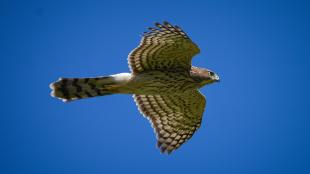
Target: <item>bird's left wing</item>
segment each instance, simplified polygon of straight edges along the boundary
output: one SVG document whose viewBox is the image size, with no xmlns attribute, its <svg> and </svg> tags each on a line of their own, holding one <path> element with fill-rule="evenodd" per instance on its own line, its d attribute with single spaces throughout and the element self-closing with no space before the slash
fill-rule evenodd
<svg viewBox="0 0 310 174">
<path fill-rule="evenodd" d="M 149 119 L 151 124 L 155 131 L 157 138 L 157 144 L 160 149 L 162 153 L 170 153 L 175 150 L 186 141 L 191 138 L 195 131 L 200 127 L 201 121 L 205 106 L 206 101 L 203 95 L 197 90 L 189 91 L 182 94 L 164 95 L 135 95 L 133 96 L 138 107 L 140 111 L 145 117 Z"/>
<path fill-rule="evenodd" d="M 150 70 L 169 70 L 171 69 L 185 71 L 189 71 L 191 67 L 191 61 L 192 57 L 200 52 L 198 46 L 194 43 L 191 40 L 185 33 L 182 29 L 177 26 L 173 26 L 167 22 L 165 22 L 162 24 L 156 23 L 154 28 L 149 28 L 150 32 L 145 32 L 139 46 L 136 48 L 129 54 L 128 59 L 129 66 L 132 72 L 135 74 Z"/>
</svg>

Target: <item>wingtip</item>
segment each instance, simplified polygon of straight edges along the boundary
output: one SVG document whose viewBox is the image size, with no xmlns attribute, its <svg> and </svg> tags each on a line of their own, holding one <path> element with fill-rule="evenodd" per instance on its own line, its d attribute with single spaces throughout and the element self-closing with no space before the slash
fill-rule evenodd
<svg viewBox="0 0 310 174">
<path fill-rule="evenodd" d="M 149 27 L 148 29 L 152 31 L 158 31 L 160 29 L 158 28 Z"/>
<path fill-rule="evenodd" d="M 165 21 L 163 21 L 163 24 L 166 25 L 171 25 L 169 22 Z"/>
<path fill-rule="evenodd" d="M 162 28 L 171 28 L 172 26 L 169 22 L 165 21 L 164 20 L 162 24 L 157 22 L 155 24 L 157 27 Z"/>
<path fill-rule="evenodd" d="M 160 147 L 159 149 L 161 154 L 171 155 L 170 154 L 175 150 L 170 150 L 166 147 Z"/>
<path fill-rule="evenodd" d="M 162 26 L 161 25 L 159 22 L 155 22 L 154 25 L 158 27 Z"/>
</svg>

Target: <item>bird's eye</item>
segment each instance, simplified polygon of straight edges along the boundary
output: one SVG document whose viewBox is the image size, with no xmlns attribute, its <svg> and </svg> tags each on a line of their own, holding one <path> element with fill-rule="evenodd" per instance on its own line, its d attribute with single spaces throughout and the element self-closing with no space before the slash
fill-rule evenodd
<svg viewBox="0 0 310 174">
<path fill-rule="evenodd" d="M 211 76 L 214 76 L 214 72 L 209 72 Z"/>
</svg>

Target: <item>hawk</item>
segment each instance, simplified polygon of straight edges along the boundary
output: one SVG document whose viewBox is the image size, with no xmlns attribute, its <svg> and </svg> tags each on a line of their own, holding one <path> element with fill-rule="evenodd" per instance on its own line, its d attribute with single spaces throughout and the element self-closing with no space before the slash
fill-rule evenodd
<svg viewBox="0 0 310 174">
<path fill-rule="evenodd" d="M 91 78 L 61 78 L 50 85 L 52 96 L 63 100 L 64 102 L 93 97 L 114 94 L 132 94 L 135 101 L 140 111 L 150 122 L 155 131 L 157 139 L 157 145 L 161 152 L 169 154 L 178 148 L 185 142 L 190 139 L 196 130 L 200 127 L 203 114 L 206 103 L 205 97 L 200 93 L 198 89 L 208 84 L 219 81 L 219 76 L 211 70 L 197 67 L 191 65 L 191 61 L 193 57 L 200 52 L 198 47 L 180 27 L 171 25 L 167 22 L 155 23 L 155 27 L 149 28 L 149 31 L 144 32 L 140 45 L 131 52 L 128 57 L 128 62 L 131 73 L 121 73 L 108 76 L 102 76 Z"/>
</svg>

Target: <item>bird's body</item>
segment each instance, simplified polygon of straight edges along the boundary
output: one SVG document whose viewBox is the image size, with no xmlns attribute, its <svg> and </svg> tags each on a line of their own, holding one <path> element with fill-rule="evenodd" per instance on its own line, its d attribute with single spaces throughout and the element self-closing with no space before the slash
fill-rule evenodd
<svg viewBox="0 0 310 174">
<path fill-rule="evenodd" d="M 182 93 L 190 89 L 196 89 L 199 87 L 199 83 L 192 78 L 189 73 L 180 72 L 166 71 L 151 71 L 135 75 L 127 74 L 131 77 L 126 83 L 126 85 L 122 85 L 119 89 L 119 93 L 140 94 L 148 95 L 163 94 L 169 94 Z"/>
<path fill-rule="evenodd" d="M 92 78 L 62 78 L 56 82 L 50 85 L 53 90 L 52 95 L 65 101 L 69 101 L 84 98 L 114 94 L 132 94 L 140 110 L 150 121 L 155 130 L 161 151 L 170 153 L 190 138 L 200 125 L 202 116 L 205 106 L 205 97 L 197 90 L 207 84 L 219 81 L 219 77 L 211 71 L 206 69 L 191 66 L 191 61 L 192 57 L 199 52 L 199 49 L 179 27 L 171 25 L 165 21 L 164 25 L 156 23 L 157 29 L 150 27 L 150 32 L 145 34 L 139 46 L 129 54 L 128 60 L 132 73 L 121 73 L 109 76 L 105 76 Z"/>
</svg>

